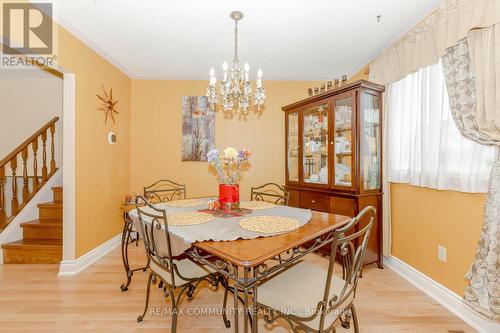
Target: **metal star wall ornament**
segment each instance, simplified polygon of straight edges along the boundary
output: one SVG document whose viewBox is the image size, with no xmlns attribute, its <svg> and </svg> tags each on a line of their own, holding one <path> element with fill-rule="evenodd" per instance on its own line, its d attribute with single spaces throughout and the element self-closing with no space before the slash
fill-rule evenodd
<svg viewBox="0 0 500 333">
<path fill-rule="evenodd" d="M 103 92 L 102 96 L 96 95 L 100 100 L 101 102 L 100 107 L 96 110 L 100 111 L 104 111 L 105 113 L 105 123 L 107 123 L 108 116 L 110 116 L 113 121 L 114 124 L 115 122 L 115 114 L 118 115 L 119 113 L 116 109 L 116 105 L 117 105 L 119 101 L 117 100 L 113 100 L 112 88 L 110 89 L 109 96 L 106 90 L 103 85 Z"/>
</svg>

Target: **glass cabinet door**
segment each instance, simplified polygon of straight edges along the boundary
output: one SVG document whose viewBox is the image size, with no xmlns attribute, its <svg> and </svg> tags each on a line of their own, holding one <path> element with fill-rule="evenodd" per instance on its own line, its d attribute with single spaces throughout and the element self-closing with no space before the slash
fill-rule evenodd
<svg viewBox="0 0 500 333">
<path fill-rule="evenodd" d="M 360 161 L 362 170 L 363 182 L 363 190 L 373 190 L 380 189 L 380 163 L 381 143 L 380 108 L 380 100 L 378 95 L 374 95 L 364 92 L 361 94 L 362 119 L 360 135 L 361 143 L 361 157 Z"/>
<path fill-rule="evenodd" d="M 295 182 L 299 182 L 299 173 L 298 169 L 299 163 L 299 116 L 298 112 L 294 112 L 287 115 L 287 168 L 288 181 Z"/>
<path fill-rule="evenodd" d="M 329 103 L 325 103 L 303 110 L 303 164 L 302 168 L 303 174 L 303 180 L 305 183 L 328 184 L 328 144 L 329 140 L 328 133 L 328 125 L 329 121 L 328 117 Z"/>
<path fill-rule="evenodd" d="M 334 143 L 334 187 L 353 187 L 353 142 L 354 137 L 353 132 L 353 114 L 354 110 L 352 94 L 347 94 L 334 99 Z"/>
</svg>

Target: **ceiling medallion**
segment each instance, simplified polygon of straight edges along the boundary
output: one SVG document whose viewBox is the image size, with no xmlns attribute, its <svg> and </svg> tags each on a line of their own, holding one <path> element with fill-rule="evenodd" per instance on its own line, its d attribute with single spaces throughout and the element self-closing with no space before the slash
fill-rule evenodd
<svg viewBox="0 0 500 333">
<path fill-rule="evenodd" d="M 222 106 L 224 111 L 236 110 L 241 113 L 247 114 L 249 109 L 256 107 L 259 111 L 265 100 L 265 91 L 262 85 L 262 71 L 259 69 L 257 73 L 257 78 L 254 88 L 250 81 L 249 76 L 249 71 L 250 67 L 248 63 L 244 64 L 243 69 L 240 63 L 238 56 L 238 21 L 243 18 L 243 13 L 238 11 L 232 11 L 230 17 L 235 21 L 234 56 L 231 68 L 228 68 L 228 63 L 224 62 L 222 67 L 223 71 L 223 79 L 218 84 L 215 75 L 215 69 L 212 67 L 210 71 L 210 82 L 206 93 L 209 103 L 213 106 L 216 104 Z"/>
</svg>

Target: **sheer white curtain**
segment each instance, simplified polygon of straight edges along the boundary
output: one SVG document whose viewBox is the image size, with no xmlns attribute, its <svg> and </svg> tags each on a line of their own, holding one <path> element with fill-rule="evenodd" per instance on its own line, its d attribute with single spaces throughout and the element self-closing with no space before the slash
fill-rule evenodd
<svg viewBox="0 0 500 333">
<path fill-rule="evenodd" d="M 388 128 L 388 155 L 389 181 L 398 182 L 444 190 L 455 190 L 465 192 L 487 192 L 488 180 L 495 157 L 495 152 L 494 148 L 481 145 L 465 138 L 461 135 L 451 116 L 447 91 L 441 61 L 436 64 L 427 66 L 397 82 L 390 84 L 386 92 L 386 100 Z"/>
</svg>

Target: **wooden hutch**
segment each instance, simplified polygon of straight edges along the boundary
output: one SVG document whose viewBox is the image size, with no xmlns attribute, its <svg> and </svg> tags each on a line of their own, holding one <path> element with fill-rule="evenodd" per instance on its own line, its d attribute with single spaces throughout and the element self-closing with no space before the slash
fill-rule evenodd
<svg viewBox="0 0 500 333">
<path fill-rule="evenodd" d="M 377 214 L 366 253 L 365 264 L 377 263 L 379 268 L 383 268 L 382 247 L 382 142 L 382 94 L 384 87 L 364 80 L 360 80 L 282 107 L 285 112 L 286 156 L 285 176 L 287 189 L 290 193 L 289 205 L 304 208 L 350 216 L 355 216 L 365 207 L 371 205 L 377 209 Z M 324 247 L 323 252 L 329 253 L 330 249 Z M 367 221 L 362 221 L 361 226 L 366 225 Z"/>
</svg>

